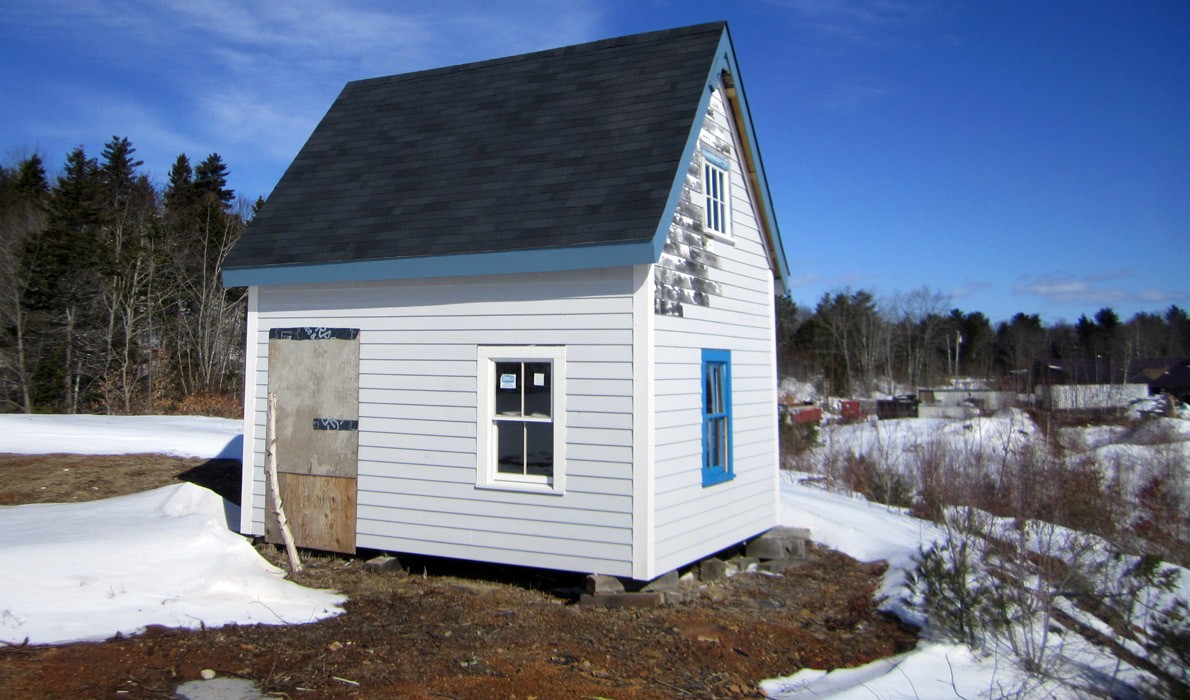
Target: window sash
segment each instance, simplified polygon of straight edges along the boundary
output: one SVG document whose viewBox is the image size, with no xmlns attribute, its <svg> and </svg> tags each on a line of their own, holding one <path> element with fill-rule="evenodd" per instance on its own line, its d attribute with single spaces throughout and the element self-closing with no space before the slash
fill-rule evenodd
<svg viewBox="0 0 1190 700">
<path fill-rule="evenodd" d="M 705 197 L 704 220 L 704 225 L 708 230 L 726 235 L 728 227 L 727 194 L 727 174 L 725 170 L 708 161 L 704 161 L 704 193 Z"/>
<path fill-rule="evenodd" d="M 702 460 L 703 484 L 707 486 L 733 478 L 732 449 L 730 355 L 728 351 L 704 350 L 702 366 L 703 381 Z"/>
<path fill-rule="evenodd" d="M 541 490 L 543 486 L 551 493 L 562 494 L 564 485 L 565 443 L 563 420 L 565 411 L 564 376 L 565 349 L 561 346 L 478 346 L 478 406 L 477 487 Z"/>
</svg>

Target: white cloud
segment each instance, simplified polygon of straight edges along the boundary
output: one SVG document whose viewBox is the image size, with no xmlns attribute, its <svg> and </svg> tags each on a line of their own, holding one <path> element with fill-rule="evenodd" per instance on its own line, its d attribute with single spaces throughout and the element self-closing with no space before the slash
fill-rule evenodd
<svg viewBox="0 0 1190 700">
<path fill-rule="evenodd" d="M 879 47 L 898 42 L 897 30 L 914 22 L 929 10 L 928 5 L 900 0 L 770 0 L 771 3 L 788 10 L 799 25 L 810 30 L 813 35 L 827 44 L 836 45 L 841 43 Z"/>
<path fill-rule="evenodd" d="M 1125 270 L 1112 270 L 1099 273 L 1079 276 L 1073 275 L 1040 275 L 1024 279 L 1012 289 L 1016 295 L 1039 297 L 1053 304 L 1078 304 L 1097 307 L 1132 304 L 1178 303 L 1188 298 L 1187 292 L 1172 290 L 1136 289 L 1127 285 L 1126 280 L 1136 276 Z"/>
<path fill-rule="evenodd" d="M 836 84 L 831 91 L 822 101 L 824 107 L 829 110 L 844 113 L 854 112 L 868 103 L 888 96 L 893 94 L 893 90 L 862 83 Z"/>
<path fill-rule="evenodd" d="M 72 131 L 72 143 L 91 134 L 95 107 L 77 96 L 105 92 L 107 102 L 125 101 L 128 120 L 111 126 L 112 133 L 125 134 L 147 151 L 186 148 L 193 155 L 219 151 L 231 167 L 233 183 L 244 169 L 265 173 L 245 187 L 249 196 L 268 191 L 346 81 L 491 58 L 601 38 L 602 11 L 576 1 L 521 0 L 502 4 L 442 0 L 426 5 L 397 4 L 375 0 L 345 4 L 306 0 L 166 0 L 50 0 L 32 10 L 0 7 L 0 20 L 40 33 L 48 50 L 86 54 L 90 75 L 73 77 L 74 85 L 62 85 L 63 98 L 56 129 Z M 149 140 L 166 139 L 155 149 Z M 168 164 L 151 164 L 155 172 Z"/>
<path fill-rule="evenodd" d="M 990 283 L 979 281 L 973 281 L 950 290 L 947 294 L 953 299 L 962 299 L 971 297 L 979 293 L 992 287 Z"/>
</svg>

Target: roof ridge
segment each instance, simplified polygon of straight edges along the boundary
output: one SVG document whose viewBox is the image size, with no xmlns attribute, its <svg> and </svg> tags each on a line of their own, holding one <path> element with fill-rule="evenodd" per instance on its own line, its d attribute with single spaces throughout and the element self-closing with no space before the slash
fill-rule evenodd
<svg viewBox="0 0 1190 700">
<path fill-rule="evenodd" d="M 398 73 L 349 81 L 344 88 L 383 83 L 398 78 L 403 79 L 432 76 L 477 69 L 527 60 L 536 60 L 550 56 L 558 56 L 620 47 L 690 35 L 722 30 L 728 26 L 725 19 L 711 22 L 626 35 L 512 55 L 452 65 Z"/>
</svg>

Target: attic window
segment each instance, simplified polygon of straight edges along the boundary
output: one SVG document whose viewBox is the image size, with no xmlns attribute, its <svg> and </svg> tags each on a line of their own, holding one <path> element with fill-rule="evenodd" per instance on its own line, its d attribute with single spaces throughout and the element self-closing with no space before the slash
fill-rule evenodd
<svg viewBox="0 0 1190 700">
<path fill-rule="evenodd" d="M 704 215 L 703 226 L 706 231 L 726 236 L 730 234 L 730 210 L 728 203 L 729 170 L 726 163 L 715 160 L 704 154 L 703 177 L 704 205 Z"/>
</svg>

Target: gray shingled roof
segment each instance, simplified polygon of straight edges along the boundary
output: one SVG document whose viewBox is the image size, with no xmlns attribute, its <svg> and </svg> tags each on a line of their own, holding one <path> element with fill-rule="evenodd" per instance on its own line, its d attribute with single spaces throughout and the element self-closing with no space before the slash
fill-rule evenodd
<svg viewBox="0 0 1190 700">
<path fill-rule="evenodd" d="M 648 241 L 657 230 L 686 145 L 725 24 L 721 22 L 637 35 L 482 62 L 348 83 L 295 159 L 226 262 L 227 269 L 293 264 L 329 263 Z"/>
</svg>

